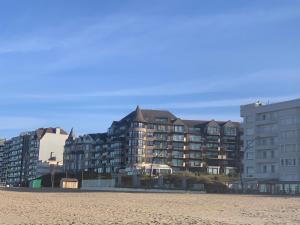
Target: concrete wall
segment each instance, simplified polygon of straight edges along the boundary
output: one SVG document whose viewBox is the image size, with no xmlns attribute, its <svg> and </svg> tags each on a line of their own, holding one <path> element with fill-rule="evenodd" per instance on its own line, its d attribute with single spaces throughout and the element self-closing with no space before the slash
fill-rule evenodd
<svg viewBox="0 0 300 225">
<path fill-rule="evenodd" d="M 83 180 L 82 183 L 82 187 L 80 188 L 87 190 L 95 190 L 103 188 L 114 187 L 115 187 L 115 180 L 113 179 L 100 179 L 96 180 Z"/>
</svg>

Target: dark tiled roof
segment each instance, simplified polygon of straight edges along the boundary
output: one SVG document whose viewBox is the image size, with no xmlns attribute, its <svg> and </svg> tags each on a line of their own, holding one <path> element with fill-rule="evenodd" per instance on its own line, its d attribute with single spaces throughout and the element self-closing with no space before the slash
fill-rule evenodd
<svg viewBox="0 0 300 225">
<path fill-rule="evenodd" d="M 199 120 L 188 120 L 177 118 L 175 115 L 168 111 L 164 110 L 157 110 L 141 109 L 140 110 L 139 105 L 136 110 L 132 112 L 118 122 L 113 122 L 113 125 L 119 125 L 119 126 L 129 121 L 138 121 L 151 123 L 155 123 L 157 118 L 164 118 L 168 119 L 168 123 L 176 124 L 180 125 L 184 125 L 188 127 L 200 127 L 205 126 L 209 123 L 214 122 L 216 122 L 218 125 L 223 126 L 228 123 L 232 124 L 237 127 L 239 127 L 241 123 L 229 121 Z"/>
<path fill-rule="evenodd" d="M 96 141 L 98 139 L 105 141 L 107 137 L 107 133 L 96 133 L 92 134 L 87 134 Z"/>
<path fill-rule="evenodd" d="M 46 133 L 50 133 L 55 134 L 56 132 L 56 130 L 57 128 L 54 128 L 48 127 L 50 128 L 40 128 L 36 130 L 36 134 L 39 139 L 41 139 Z M 60 134 L 64 135 L 68 135 L 68 133 L 62 129 L 61 128 L 58 128 L 59 129 L 60 129 Z"/>
<path fill-rule="evenodd" d="M 137 106 L 133 120 L 137 122 L 146 122 L 144 118 L 143 114 L 139 106 Z"/>
<path fill-rule="evenodd" d="M 122 123 L 130 120 L 134 121 L 149 122 L 147 123 L 155 122 L 156 118 L 167 118 L 169 123 L 174 120 L 178 118 L 168 111 L 158 110 L 140 109 L 138 106 L 137 109 L 126 116 L 118 122 L 119 125 L 122 124 Z M 113 126 L 115 123 L 114 121 Z"/>
<path fill-rule="evenodd" d="M 211 122 L 215 120 L 208 121 L 202 120 L 182 120 L 186 126 L 191 127 L 200 127 L 205 125 L 205 126 L 209 124 Z M 232 123 L 234 126 L 239 127 L 240 125 L 241 124 L 237 122 L 227 121 L 214 121 L 221 126 L 223 126 L 228 123 Z"/>
<path fill-rule="evenodd" d="M 178 118 L 168 111 L 158 110 L 151 110 L 145 109 L 147 110 L 141 110 L 146 121 L 149 122 L 155 122 L 156 118 L 167 118 L 169 123 L 174 120 Z"/>
</svg>

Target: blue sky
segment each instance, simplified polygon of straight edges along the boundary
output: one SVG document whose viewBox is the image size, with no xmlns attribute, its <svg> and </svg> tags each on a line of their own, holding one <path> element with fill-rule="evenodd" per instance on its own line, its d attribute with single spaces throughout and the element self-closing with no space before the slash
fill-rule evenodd
<svg viewBox="0 0 300 225">
<path fill-rule="evenodd" d="M 70 131 L 73 126 L 78 133 L 105 132 L 113 120 L 118 120 L 134 109 L 138 103 L 143 108 L 168 109 L 180 118 L 195 119 L 239 120 L 239 105 L 253 102 L 259 100 L 273 102 L 300 97 L 300 1 L 282 1 L 270 0 L 246 1 L 152 0 L 148 1 L 60 0 L 37 1 L 0 0 L 0 137 L 9 137 L 17 135 L 22 131 L 31 130 L 39 127 L 58 126 Z"/>
</svg>

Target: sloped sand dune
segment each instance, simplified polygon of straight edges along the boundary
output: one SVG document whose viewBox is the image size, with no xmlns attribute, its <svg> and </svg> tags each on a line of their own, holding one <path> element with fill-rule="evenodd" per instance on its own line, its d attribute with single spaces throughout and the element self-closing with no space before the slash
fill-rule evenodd
<svg viewBox="0 0 300 225">
<path fill-rule="evenodd" d="M 36 193 L 30 192 L 0 191 L 0 224 L 79 224 L 89 224 L 93 225 L 100 224 L 169 224 L 253 224 L 300 224 L 300 198 L 290 197 L 247 196 L 233 195 L 201 194 L 164 194 L 120 193 L 82 192 L 40 192 Z"/>
</svg>

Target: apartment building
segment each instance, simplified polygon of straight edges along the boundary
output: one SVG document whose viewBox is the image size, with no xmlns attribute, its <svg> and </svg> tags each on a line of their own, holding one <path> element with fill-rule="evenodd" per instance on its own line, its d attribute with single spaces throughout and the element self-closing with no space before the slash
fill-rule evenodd
<svg viewBox="0 0 300 225">
<path fill-rule="evenodd" d="M 50 172 L 49 161 L 50 156 L 56 156 L 51 160 L 55 159 L 58 165 L 62 165 L 64 145 L 68 135 L 65 131 L 59 128 L 41 128 L 34 131 L 22 133 L 18 136 L 5 141 L 3 149 L 3 160 L 1 174 L 1 180 L 9 185 L 18 186 L 25 185 L 29 181 Z"/>
<path fill-rule="evenodd" d="M 262 192 L 300 192 L 300 103 L 300 99 L 295 100 L 272 104 L 263 104 L 259 102 L 241 106 L 241 117 L 243 117 L 243 122 L 244 134 L 243 138 L 244 142 L 244 165 L 243 180 L 247 188 L 252 189 L 258 189 Z"/>
<path fill-rule="evenodd" d="M 183 171 L 206 172 L 213 174 L 218 174 L 223 173 L 227 174 L 232 173 L 239 167 L 240 159 L 240 136 L 241 132 L 239 123 L 228 121 L 224 122 L 220 121 L 184 120 L 177 117 L 168 111 L 156 110 L 145 110 L 138 107 L 132 112 L 120 120 L 113 122 L 106 135 L 106 143 L 104 140 L 101 145 L 106 145 L 98 148 L 102 150 L 97 156 L 102 159 L 100 155 L 105 155 L 105 164 L 102 168 L 111 173 L 118 173 L 128 168 L 137 167 L 142 168 L 151 165 L 162 165 L 165 169 L 168 166 L 172 168 L 173 172 Z M 67 171 L 71 167 L 83 168 L 83 164 L 88 164 L 88 162 L 83 160 L 84 152 L 84 147 L 79 147 L 81 142 L 86 142 L 90 135 L 86 135 L 77 139 L 78 145 L 68 145 L 75 142 L 67 142 L 65 149 L 65 167 Z M 76 149 L 81 155 L 75 159 L 70 152 L 71 148 Z M 68 161 L 72 156 L 74 160 L 72 162 Z"/>
<path fill-rule="evenodd" d="M 0 140 L 0 186 L 4 185 L 5 183 L 5 181 L 3 177 L 5 177 L 4 170 L 4 144 L 5 140 L 1 139 Z"/>
<path fill-rule="evenodd" d="M 110 173 L 110 166 L 106 167 L 110 159 L 108 158 L 109 154 L 108 155 L 107 135 L 105 132 L 104 134 L 100 133 L 83 135 L 82 136 L 76 137 L 73 129 L 72 129 L 68 138 L 66 141 L 64 149 L 64 167 L 65 171 L 74 174 L 78 173 L 82 171 L 90 171 L 98 173 Z"/>
</svg>

